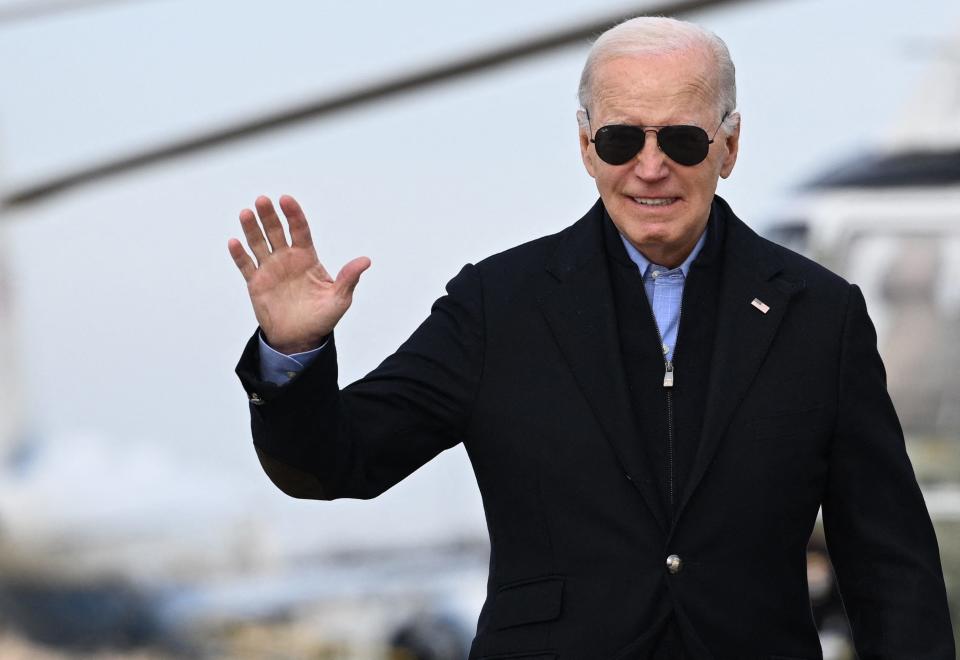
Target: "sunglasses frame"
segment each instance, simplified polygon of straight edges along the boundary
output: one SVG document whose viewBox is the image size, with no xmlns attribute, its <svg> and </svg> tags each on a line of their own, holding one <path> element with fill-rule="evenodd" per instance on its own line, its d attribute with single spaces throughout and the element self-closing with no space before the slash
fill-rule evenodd
<svg viewBox="0 0 960 660">
<path fill-rule="evenodd" d="M 703 127 L 682 124 L 672 125 L 649 125 L 611 124 L 600 127 L 589 142 L 596 145 L 596 136 L 602 129 L 613 127 L 627 127 L 639 130 L 642 137 L 638 149 L 630 156 L 621 162 L 612 162 L 607 160 L 597 151 L 598 158 L 611 165 L 619 165 L 626 164 L 641 152 L 646 143 L 646 134 L 651 131 L 655 133 L 658 148 L 671 160 L 682 166 L 694 166 L 703 162 L 709 154 L 709 146 L 714 143 L 717 134 L 725 121 L 730 115 L 729 110 L 722 117 L 711 137 Z M 660 140 L 660 131 L 666 128 L 689 128 L 699 130 L 707 139 L 706 144 L 707 148 L 702 157 L 697 162 L 685 163 L 677 160 L 664 148 Z M 590 129 L 590 120 L 589 113 L 585 110 L 588 125 Z"/>
</svg>

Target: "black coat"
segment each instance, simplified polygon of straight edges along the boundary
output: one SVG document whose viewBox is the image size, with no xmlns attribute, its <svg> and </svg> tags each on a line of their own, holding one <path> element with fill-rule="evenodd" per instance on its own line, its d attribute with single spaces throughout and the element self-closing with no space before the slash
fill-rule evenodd
<svg viewBox="0 0 960 660">
<path fill-rule="evenodd" d="M 446 448 L 463 441 L 473 465 L 485 507 L 492 550 L 487 594 L 470 657 L 585 660 L 645 657 L 652 632 L 672 612 L 691 656 L 700 659 L 821 659 L 806 583 L 806 547 L 821 504 L 826 535 L 861 659 L 953 660 L 954 645 L 936 539 L 907 455 L 861 291 L 820 266 L 757 236 L 717 197 L 714 209 L 726 224 L 717 326 L 700 443 L 672 522 L 665 517 L 654 477 L 631 413 L 603 244 L 601 203 L 568 229 L 464 267 L 411 338 L 367 377 L 339 391 L 333 343 L 301 374 L 282 388 L 258 381 L 257 343 L 252 339 L 237 370 L 249 394 L 256 451 L 268 475 L 286 494 L 306 498 L 375 497 Z M 678 572 L 667 571 L 668 555 L 681 558 Z M 764 313 L 750 303 L 756 298 L 770 308 Z"/>
</svg>

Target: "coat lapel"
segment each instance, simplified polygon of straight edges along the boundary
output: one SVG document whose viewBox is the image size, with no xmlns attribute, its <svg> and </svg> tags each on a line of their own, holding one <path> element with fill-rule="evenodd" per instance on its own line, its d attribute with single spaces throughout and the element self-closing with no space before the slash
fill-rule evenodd
<svg viewBox="0 0 960 660">
<path fill-rule="evenodd" d="M 540 299 L 541 308 L 579 387 L 586 398 L 627 476 L 640 492 L 662 530 L 667 529 L 653 472 L 637 431 L 623 366 L 617 321 L 602 236 L 603 208 L 599 202 L 584 218 L 564 232 L 547 268 L 556 283 L 552 291 Z"/>
<path fill-rule="evenodd" d="M 723 279 L 717 319 L 717 333 L 714 344 L 702 432 L 690 476 L 677 511 L 678 518 L 712 462 L 727 427 L 760 368 L 789 306 L 790 299 L 804 287 L 804 283 L 790 281 L 780 276 L 781 265 L 767 244 L 735 216 L 725 203 L 720 204 L 726 216 L 726 239 L 724 249 Z"/>
</svg>

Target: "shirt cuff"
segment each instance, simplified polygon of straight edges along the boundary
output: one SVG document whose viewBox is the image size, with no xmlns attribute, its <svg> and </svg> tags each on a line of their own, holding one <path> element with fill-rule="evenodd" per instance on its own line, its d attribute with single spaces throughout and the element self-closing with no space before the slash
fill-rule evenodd
<svg viewBox="0 0 960 660">
<path fill-rule="evenodd" d="M 290 381 L 310 364 L 324 348 L 330 339 L 325 340 L 318 348 L 303 352 L 288 355 L 280 352 L 270 347 L 263 337 L 262 332 L 258 332 L 259 344 L 259 352 L 261 379 L 267 382 L 282 386 Z"/>
</svg>

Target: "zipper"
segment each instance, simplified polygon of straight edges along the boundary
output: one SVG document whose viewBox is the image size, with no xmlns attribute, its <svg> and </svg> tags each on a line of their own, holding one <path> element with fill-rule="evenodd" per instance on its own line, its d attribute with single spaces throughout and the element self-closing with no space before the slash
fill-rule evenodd
<svg viewBox="0 0 960 660">
<path fill-rule="evenodd" d="M 644 290 L 647 305 L 656 330 L 659 343 L 659 349 L 663 355 L 664 361 L 664 371 L 663 386 L 666 398 L 667 414 L 667 478 L 668 500 L 672 519 L 675 498 L 674 493 L 674 476 L 673 455 L 674 435 L 672 389 L 674 385 L 675 373 L 673 361 L 669 359 L 663 350 L 664 344 L 662 334 L 653 311 L 652 303 Z M 681 297 L 678 311 L 677 328 L 677 339 L 679 339 L 680 324 L 682 320 L 683 302 L 686 291 L 686 286 Z M 676 358 L 678 340 L 673 347 L 673 358 Z"/>
<path fill-rule="evenodd" d="M 667 414 L 668 434 L 667 456 L 668 470 L 668 485 L 669 503 L 672 517 L 674 504 L 674 494 L 673 453 L 673 419 L 672 390 L 666 389 Z M 672 385 L 664 387 L 672 387 Z"/>
</svg>

